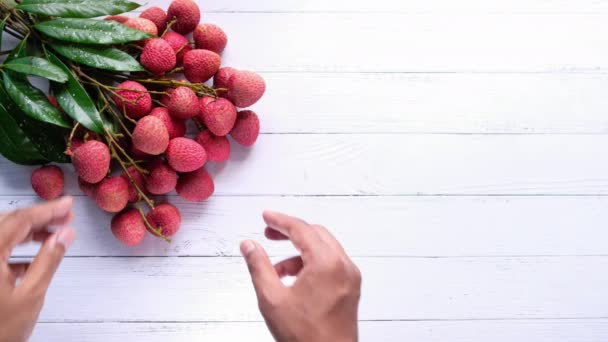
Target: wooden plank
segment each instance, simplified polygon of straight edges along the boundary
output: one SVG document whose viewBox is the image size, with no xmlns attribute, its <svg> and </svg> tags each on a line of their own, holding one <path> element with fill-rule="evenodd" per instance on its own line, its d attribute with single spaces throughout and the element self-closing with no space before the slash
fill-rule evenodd
<svg viewBox="0 0 608 342">
<path fill-rule="evenodd" d="M 401 342 L 405 341 L 428 342 L 471 342 L 486 341 L 503 342 L 524 341 L 547 342 L 561 341 L 578 342 L 604 342 L 608 337 L 608 320 L 581 319 L 577 320 L 470 321 L 449 321 L 439 322 L 419 321 L 361 322 L 359 326 L 361 341 Z M 271 341 L 272 339 L 264 323 L 260 322 L 236 323 L 70 323 L 38 324 L 31 342 L 57 341 L 72 342 L 120 342 L 124 341 L 157 342 L 208 341 Z"/>
<path fill-rule="evenodd" d="M 507 319 L 574 318 L 578 317 L 595 318 L 608 317 L 608 297 L 604 296 L 608 283 L 608 273 L 600 271 L 608 268 L 608 257 L 543 257 L 537 258 L 354 258 L 364 276 L 360 320 Z M 241 258 L 163 258 L 70 258 L 64 261 L 49 291 L 40 320 L 46 322 L 156 321 L 261 321 L 248 273 Z"/>
<path fill-rule="evenodd" d="M 124 247 L 115 240 L 109 229 L 110 215 L 100 212 L 90 200 L 81 197 L 76 200 L 76 219 L 73 225 L 78 233 L 78 239 L 69 252 L 70 256 L 239 256 L 239 242 L 245 239 L 255 239 L 263 242 L 272 256 L 286 256 L 295 253 L 290 243 L 268 243 L 262 235 L 264 226 L 259 214 L 265 209 L 270 208 L 298 215 L 312 222 L 320 222 L 330 228 L 352 256 L 492 256 L 537 255 L 608 255 L 606 226 L 608 222 L 608 197 L 332 197 L 218 197 L 204 204 L 188 203 L 178 199 L 172 199 L 182 212 L 183 226 L 170 245 L 150 235 L 136 248 Z M 32 197 L 4 197 L 0 198 L 0 212 L 29 205 L 35 201 Z M 30 256 L 37 253 L 38 244 L 15 250 L 14 256 Z"/>
</svg>

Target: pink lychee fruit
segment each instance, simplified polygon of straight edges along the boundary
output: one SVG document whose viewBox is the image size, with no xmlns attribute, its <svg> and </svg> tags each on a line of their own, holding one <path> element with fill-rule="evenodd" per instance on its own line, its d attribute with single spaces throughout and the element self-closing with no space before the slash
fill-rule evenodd
<svg viewBox="0 0 608 342">
<path fill-rule="evenodd" d="M 185 77 L 192 83 L 199 83 L 207 81 L 216 74 L 220 67 L 221 61 L 221 57 L 216 53 L 212 51 L 200 49 L 194 49 L 185 54 L 183 64 Z"/>
<path fill-rule="evenodd" d="M 218 70 L 214 77 L 214 88 L 218 89 L 222 88 L 226 90 L 228 86 L 228 82 L 230 78 L 237 70 L 231 67 L 223 67 Z"/>
<path fill-rule="evenodd" d="M 95 194 L 95 199 L 98 206 L 106 212 L 116 213 L 122 211 L 127 206 L 129 198 L 129 190 L 127 181 L 121 177 L 116 176 L 114 177 L 105 178 L 97 187 Z"/>
<path fill-rule="evenodd" d="M 177 119 L 186 120 L 195 117 L 199 113 L 199 109 L 198 98 L 193 90 L 187 87 L 180 86 L 172 92 L 171 97 L 168 108 L 170 115 Z"/>
<path fill-rule="evenodd" d="M 145 180 L 143 175 L 133 166 L 127 168 L 128 173 L 124 171 L 121 173 L 121 177 L 127 181 L 129 186 L 128 185 L 129 191 L 129 203 L 137 203 L 140 199 L 140 194 L 137 189 L 138 187 L 141 191 L 145 191 Z"/>
<path fill-rule="evenodd" d="M 218 26 L 214 24 L 206 23 L 197 26 L 195 30 L 193 35 L 195 43 L 197 49 L 204 49 L 212 51 L 221 54 L 224 50 L 227 44 L 227 36 L 223 30 Z"/>
<path fill-rule="evenodd" d="M 167 129 L 163 122 L 159 118 L 152 116 L 146 116 L 138 121 L 132 134 L 133 145 L 139 150 L 150 155 L 159 155 L 166 151 L 169 141 L 169 134 Z"/>
<path fill-rule="evenodd" d="M 166 88 L 164 91 L 165 94 L 162 95 L 160 101 L 165 107 L 168 107 L 170 103 L 172 94 L 176 90 L 173 88 Z"/>
<path fill-rule="evenodd" d="M 159 107 L 152 110 L 150 116 L 156 117 L 161 120 L 167 129 L 169 134 L 169 138 L 172 139 L 178 137 L 183 137 L 186 133 L 187 128 L 184 120 L 177 119 L 171 116 L 168 109 L 163 107 Z"/>
<path fill-rule="evenodd" d="M 156 25 L 158 34 L 160 35 L 166 30 L 167 26 L 167 15 L 164 10 L 159 7 L 151 7 L 141 13 L 140 18 L 148 19 Z"/>
<path fill-rule="evenodd" d="M 214 184 L 213 180 L 207 171 L 203 168 L 202 168 L 193 172 L 181 175 L 177 185 L 176 190 L 179 196 L 189 201 L 196 202 L 204 201 L 211 197 L 214 192 Z"/>
<path fill-rule="evenodd" d="M 105 178 L 109 170 L 111 159 L 109 149 L 104 143 L 96 140 L 90 140 L 75 150 L 72 156 L 72 162 L 76 171 L 82 180 L 88 183 L 94 184 L 98 183 Z"/>
<path fill-rule="evenodd" d="M 164 40 L 159 38 L 155 38 L 153 39 L 148 39 L 145 44 L 144 48 L 140 57 L 141 64 L 149 71 L 156 75 L 163 75 L 175 68 L 177 61 L 175 52 L 171 46 Z"/>
<path fill-rule="evenodd" d="M 146 215 L 146 218 L 151 225 L 155 228 L 160 230 L 162 235 L 166 237 L 170 237 L 174 235 L 179 230 L 181 223 L 181 215 L 178 209 L 174 206 L 168 203 L 164 203 L 159 205 L 158 205 Z"/>
<path fill-rule="evenodd" d="M 225 161 L 229 159 L 231 150 L 229 141 L 226 136 L 215 136 L 212 132 L 208 130 L 204 130 L 199 133 L 195 140 L 204 148 L 207 155 L 209 161 L 217 162 L 221 162 Z"/>
<path fill-rule="evenodd" d="M 123 24 L 130 19 L 129 17 L 120 15 L 115 15 L 113 16 L 109 16 L 104 19 L 105 20 L 115 21 Z"/>
<path fill-rule="evenodd" d="M 128 116 L 133 119 L 138 119 L 148 114 L 152 109 L 152 99 L 146 87 L 135 81 L 125 81 L 118 86 L 114 98 L 115 103 L 121 112 L 123 111 L 123 107 Z"/>
<path fill-rule="evenodd" d="M 192 32 L 200 22 L 201 16 L 200 8 L 198 6 L 193 0 L 174 0 L 168 9 L 167 16 L 167 21 L 171 21 L 176 18 L 176 22 L 171 28 L 176 32 L 184 35 Z"/>
<path fill-rule="evenodd" d="M 78 180 L 78 184 L 79 188 L 83 194 L 84 193 L 87 196 L 94 199 L 97 186 L 96 184 L 86 183 L 83 179 L 79 177 Z"/>
<path fill-rule="evenodd" d="M 213 134 L 219 136 L 225 136 L 231 131 L 234 126 L 237 116 L 237 111 L 235 106 L 229 101 L 223 98 L 213 99 L 209 100 L 209 97 L 204 97 L 199 102 L 200 112 L 199 117 Z"/>
<path fill-rule="evenodd" d="M 72 156 L 75 150 L 84 144 L 84 141 L 80 139 L 76 138 L 73 138 L 70 142 L 65 152 L 66 155 L 71 156 Z"/>
<path fill-rule="evenodd" d="M 31 184 L 34 191 L 42 198 L 46 200 L 52 200 L 61 196 L 64 191 L 64 173 L 60 167 L 53 165 L 46 165 L 34 170 L 31 175 Z"/>
<path fill-rule="evenodd" d="M 229 89 L 227 96 L 238 108 L 247 108 L 259 101 L 264 94 L 266 89 L 266 85 L 264 80 L 261 76 L 254 72 L 248 71 L 237 71 L 229 79 L 227 88 Z"/>
<path fill-rule="evenodd" d="M 160 160 L 153 163 L 149 169 L 149 174 L 145 180 L 145 184 L 146 190 L 152 194 L 157 195 L 163 195 L 168 193 L 174 190 L 177 184 L 178 176 L 176 172 L 168 165 Z"/>
<path fill-rule="evenodd" d="M 169 146 L 166 153 L 166 157 L 169 164 L 175 171 L 182 172 L 191 172 L 200 168 L 207 162 L 207 155 L 205 149 L 195 141 L 191 139 L 182 137 L 178 137 L 170 141 Z"/>
<path fill-rule="evenodd" d="M 144 18 L 130 18 L 122 24 L 132 28 L 149 34 L 153 36 L 158 36 L 158 29 L 154 22 Z"/>
<path fill-rule="evenodd" d="M 165 34 L 162 38 L 173 48 L 177 55 L 177 64 L 181 64 L 186 53 L 194 49 L 187 38 L 180 34 L 172 31 Z"/>
<path fill-rule="evenodd" d="M 259 119 L 256 113 L 250 110 L 246 110 L 238 113 L 238 117 L 235 125 L 230 134 L 235 141 L 240 144 L 244 146 L 249 147 L 255 144 L 259 135 L 260 129 L 260 124 Z"/>
<path fill-rule="evenodd" d="M 132 209 L 116 215 L 111 222 L 111 229 L 113 234 L 119 241 L 128 246 L 135 246 L 140 244 L 144 240 L 146 233 L 146 227 L 143 218 L 137 209 Z"/>
</svg>

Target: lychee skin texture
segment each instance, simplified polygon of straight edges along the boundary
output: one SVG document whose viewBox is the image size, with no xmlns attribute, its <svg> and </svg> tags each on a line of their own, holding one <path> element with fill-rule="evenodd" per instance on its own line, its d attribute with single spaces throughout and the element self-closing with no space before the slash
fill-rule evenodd
<svg viewBox="0 0 608 342">
<path fill-rule="evenodd" d="M 160 102 L 166 107 L 168 107 L 170 103 L 172 94 L 176 90 L 173 88 L 167 88 L 163 91 L 167 94 L 163 94 L 161 97 Z"/>
<path fill-rule="evenodd" d="M 123 24 L 131 18 L 125 16 L 119 15 L 115 15 L 113 16 L 109 16 L 104 19 L 105 20 L 115 21 Z"/>
<path fill-rule="evenodd" d="M 149 71 L 156 75 L 162 75 L 174 69 L 177 62 L 177 58 L 174 50 L 165 40 L 158 38 L 147 40 L 140 58 L 141 64 Z"/>
<path fill-rule="evenodd" d="M 220 98 L 210 101 L 203 99 L 199 101 L 200 113 L 200 118 L 212 133 L 217 136 L 225 136 L 231 131 L 234 126 L 237 116 L 237 111 L 235 106 L 229 101 L 223 98 Z"/>
<path fill-rule="evenodd" d="M 166 151 L 169 141 L 169 134 L 167 129 L 163 122 L 156 117 L 150 116 L 146 116 L 138 121 L 132 134 L 132 138 L 134 147 L 143 152 L 152 155 L 159 155 Z"/>
<path fill-rule="evenodd" d="M 228 81 L 237 70 L 233 68 L 229 67 L 223 67 L 218 70 L 214 77 L 214 88 L 218 89 L 221 88 L 227 88 L 228 86 Z M 224 94 L 226 93 L 221 93 Z"/>
<path fill-rule="evenodd" d="M 151 225 L 156 228 L 161 230 L 162 235 L 166 237 L 170 237 L 174 235 L 179 230 L 181 223 L 181 215 L 178 209 L 174 206 L 168 203 L 158 205 L 146 215 L 146 218 Z"/>
<path fill-rule="evenodd" d="M 170 167 L 165 162 L 158 161 L 152 165 L 149 169 L 150 174 L 146 178 L 145 184 L 146 190 L 152 194 L 157 195 L 163 195 L 169 193 L 175 189 L 177 183 L 178 177 L 177 173 Z"/>
<path fill-rule="evenodd" d="M 161 120 L 167 129 L 169 134 L 169 138 L 172 139 L 178 137 L 183 137 L 186 133 L 187 128 L 186 125 L 186 121 L 174 118 L 169 114 L 169 110 L 167 108 L 159 107 L 154 109 L 150 114 L 150 116 L 156 117 Z"/>
<path fill-rule="evenodd" d="M 128 183 L 123 177 L 111 177 L 103 180 L 97 187 L 95 194 L 95 199 L 98 206 L 106 212 L 116 213 L 122 211 L 127 206 L 129 198 L 129 192 Z"/>
<path fill-rule="evenodd" d="M 183 65 L 185 77 L 192 83 L 199 83 L 207 81 L 216 74 L 220 67 L 221 61 L 221 57 L 216 53 L 212 51 L 200 49 L 195 49 L 188 52 L 184 57 Z"/>
<path fill-rule="evenodd" d="M 79 188 L 83 194 L 84 193 L 87 196 L 94 199 L 95 197 L 96 190 L 97 186 L 96 184 L 91 184 L 86 182 L 79 177 L 78 180 L 78 184 Z"/>
<path fill-rule="evenodd" d="M 220 137 L 213 134 L 208 130 L 204 130 L 198 134 L 195 140 L 204 148 L 207 154 L 208 161 L 218 162 L 222 162 L 228 160 L 230 156 L 231 151 L 230 144 L 228 138 L 224 136 Z"/>
<path fill-rule="evenodd" d="M 169 103 L 168 109 L 171 116 L 178 119 L 184 120 L 189 119 L 195 117 L 199 113 L 198 98 L 195 92 L 189 88 L 181 86 L 175 89 L 171 95 L 171 99 Z"/>
<path fill-rule="evenodd" d="M 207 162 L 207 155 L 205 149 L 195 141 L 191 139 L 182 137 L 173 139 L 170 142 L 167 150 L 166 157 L 169 164 L 175 171 L 182 172 L 191 172 L 200 168 Z"/>
<path fill-rule="evenodd" d="M 144 177 L 133 165 L 127 169 L 128 173 L 123 171 L 120 176 L 128 182 L 129 194 L 129 203 L 137 203 L 140 199 L 140 195 L 136 187 L 137 186 L 140 190 L 145 191 L 145 184 L 144 186 L 145 181 Z"/>
<path fill-rule="evenodd" d="M 165 34 L 162 38 L 170 45 L 177 54 L 177 64 L 181 64 L 186 53 L 194 49 L 187 38 L 180 34 L 172 31 Z"/>
<path fill-rule="evenodd" d="M 194 172 L 182 175 L 180 178 L 176 189 L 179 196 L 189 201 L 198 202 L 206 200 L 212 196 L 214 192 L 214 184 L 213 180 L 207 171 L 203 168 L 202 168 Z"/>
<path fill-rule="evenodd" d="M 158 34 L 162 34 L 166 30 L 167 26 L 167 16 L 164 10 L 159 7 L 152 7 L 141 13 L 140 18 L 148 19 L 156 25 Z"/>
<path fill-rule="evenodd" d="M 148 114 L 152 109 L 152 99 L 146 87 L 135 81 L 125 81 L 118 86 L 116 91 L 117 95 L 114 96 L 114 100 L 121 113 L 123 109 L 123 105 L 127 115 L 133 119 L 138 119 Z M 127 100 L 123 103 L 123 98 Z"/>
<path fill-rule="evenodd" d="M 47 165 L 34 170 L 31 176 L 31 184 L 34 191 L 42 198 L 46 200 L 52 200 L 61 196 L 64 191 L 64 173 L 60 167 L 53 165 Z"/>
<path fill-rule="evenodd" d="M 228 81 L 228 90 L 227 98 L 231 100 L 238 108 L 247 108 L 259 101 L 264 94 L 266 89 L 266 85 L 264 80 L 261 76 L 254 72 L 248 71 L 240 71 L 233 74 Z"/>
<path fill-rule="evenodd" d="M 195 43 L 197 49 L 204 49 L 212 51 L 221 54 L 224 50 L 227 44 L 228 40 L 227 36 L 221 28 L 214 24 L 207 23 L 196 26 L 198 27 L 195 30 L 193 35 Z"/>
<path fill-rule="evenodd" d="M 192 32 L 200 22 L 201 18 L 201 14 L 200 9 L 194 1 L 190 0 L 174 0 L 168 9 L 167 16 L 168 23 L 174 19 L 177 19 L 176 23 L 171 28 L 176 32 L 184 35 Z"/>
<path fill-rule="evenodd" d="M 72 156 L 72 162 L 76 171 L 82 180 L 88 183 L 93 184 L 98 183 L 106 177 L 110 166 L 110 153 L 108 148 L 104 143 L 94 140 L 90 140 L 75 150 Z"/>
<path fill-rule="evenodd" d="M 259 135 L 260 129 L 260 124 L 259 119 L 256 113 L 249 110 L 238 112 L 238 117 L 235 125 L 233 129 L 230 134 L 235 141 L 240 144 L 244 146 L 249 147 L 255 144 Z"/>
<path fill-rule="evenodd" d="M 111 225 L 112 233 L 119 241 L 128 246 L 135 246 L 140 244 L 144 240 L 146 233 L 146 227 L 140 212 L 136 209 L 132 209 L 116 215 L 112 220 Z"/>
<path fill-rule="evenodd" d="M 123 24 L 127 26 L 144 32 L 154 36 L 157 36 L 159 32 L 157 26 L 151 21 L 147 19 L 143 18 L 131 18 L 126 21 Z"/>
</svg>

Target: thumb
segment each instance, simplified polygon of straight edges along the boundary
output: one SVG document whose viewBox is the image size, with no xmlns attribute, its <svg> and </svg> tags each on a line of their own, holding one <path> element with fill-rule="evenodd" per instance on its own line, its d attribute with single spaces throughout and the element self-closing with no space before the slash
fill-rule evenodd
<svg viewBox="0 0 608 342">
<path fill-rule="evenodd" d="M 258 299 L 258 300 L 263 302 L 268 301 L 271 297 L 279 294 L 285 288 L 282 283 L 275 269 L 263 247 L 256 242 L 250 240 L 246 241 L 243 241 L 240 246 L 241 252 L 247 264 Z"/>
</svg>

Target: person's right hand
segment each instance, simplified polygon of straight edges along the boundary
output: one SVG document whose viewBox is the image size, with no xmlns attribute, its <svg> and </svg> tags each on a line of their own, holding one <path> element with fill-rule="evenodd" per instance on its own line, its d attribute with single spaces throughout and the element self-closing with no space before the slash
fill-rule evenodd
<svg viewBox="0 0 608 342">
<path fill-rule="evenodd" d="M 290 239 L 302 255 L 281 262 L 273 266 L 265 250 L 255 241 L 244 241 L 241 245 L 241 251 L 246 260 L 257 296 L 260 310 L 274 338 L 280 342 L 353 342 L 358 340 L 357 318 L 361 284 L 361 274 L 356 265 L 352 262 L 336 239 L 322 226 L 308 224 L 302 220 L 277 213 L 266 212 L 263 217 L 267 225 L 265 236 L 272 240 L 281 240 Z M 285 286 L 279 279 L 286 276 L 298 276 L 292 288 Z"/>
</svg>

